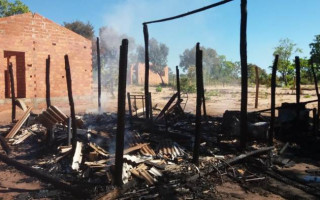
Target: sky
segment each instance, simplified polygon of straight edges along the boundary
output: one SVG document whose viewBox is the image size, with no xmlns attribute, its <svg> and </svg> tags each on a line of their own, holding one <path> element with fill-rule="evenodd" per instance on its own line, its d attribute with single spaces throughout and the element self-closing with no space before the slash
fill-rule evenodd
<svg viewBox="0 0 320 200">
<path fill-rule="evenodd" d="M 121 33 L 124 33 L 134 38 L 138 44 L 144 44 L 143 39 L 143 34 L 142 23 L 148 21 L 169 17 L 183 13 L 217 2 L 219 0 L 89 0 L 21 0 L 33 11 L 60 24 L 77 20 L 91 23 L 94 27 L 96 36 L 98 36 L 99 28 L 103 26 L 107 26 L 112 27 Z M 314 36 L 320 34 L 320 0 L 248 0 L 248 25 L 247 29 L 248 61 L 270 72 L 269 67 L 272 65 L 274 48 L 279 44 L 279 39 L 288 38 L 304 51 L 296 55 L 302 57 L 309 57 L 310 50 L 309 45 L 315 37 Z M 149 37 L 157 39 L 160 42 L 164 43 L 169 47 L 168 64 L 172 69 L 180 63 L 180 56 L 186 48 L 192 48 L 198 41 L 203 46 L 215 49 L 219 55 L 225 55 L 229 61 L 240 61 L 240 0 L 234 0 L 234 1 L 212 9 L 176 20 L 149 25 Z"/>
</svg>

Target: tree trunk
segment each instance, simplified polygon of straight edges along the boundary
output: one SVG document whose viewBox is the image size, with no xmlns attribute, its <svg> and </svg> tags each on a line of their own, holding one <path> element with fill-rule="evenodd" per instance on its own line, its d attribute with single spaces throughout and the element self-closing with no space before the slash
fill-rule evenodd
<svg viewBox="0 0 320 200">
<path fill-rule="evenodd" d="M 163 87 L 165 84 L 162 77 L 160 73 L 156 73 L 158 74 L 160 78 L 162 83 L 161 84 Z"/>
</svg>

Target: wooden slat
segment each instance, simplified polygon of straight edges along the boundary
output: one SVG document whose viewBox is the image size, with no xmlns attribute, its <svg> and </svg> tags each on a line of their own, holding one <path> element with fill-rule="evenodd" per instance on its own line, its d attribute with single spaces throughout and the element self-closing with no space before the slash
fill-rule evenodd
<svg viewBox="0 0 320 200">
<path fill-rule="evenodd" d="M 26 121 L 30 115 L 30 114 L 32 107 L 30 107 L 24 114 L 19 121 L 18 121 L 7 135 L 6 138 L 11 138 L 15 136 L 22 126 Z"/>
</svg>

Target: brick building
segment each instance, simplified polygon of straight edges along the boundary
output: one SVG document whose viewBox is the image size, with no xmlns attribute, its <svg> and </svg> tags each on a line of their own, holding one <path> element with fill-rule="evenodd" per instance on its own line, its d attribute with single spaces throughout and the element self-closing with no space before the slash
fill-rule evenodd
<svg viewBox="0 0 320 200">
<path fill-rule="evenodd" d="M 8 17 L 0 18 L 0 110 L 10 103 L 10 81 L 8 71 L 8 65 L 11 61 L 13 67 L 15 82 L 15 90 L 17 98 L 24 98 L 27 104 L 32 104 L 36 107 L 42 103 L 45 105 L 45 99 L 46 87 L 45 82 L 46 58 L 50 55 L 51 59 L 50 82 L 52 103 L 67 100 L 67 89 L 65 71 L 64 55 L 68 54 L 70 63 L 74 97 L 76 101 L 80 99 L 90 99 L 92 91 L 92 50 L 91 41 L 69 30 L 38 14 L 28 13 Z"/>
<path fill-rule="evenodd" d="M 138 63 L 130 66 L 127 73 L 128 74 L 127 81 L 130 84 L 137 84 L 141 85 L 144 84 L 145 74 L 145 67 L 144 63 Z M 156 73 L 154 72 L 150 69 L 149 72 L 149 84 L 152 85 L 158 85 L 162 83 L 161 80 L 160 76 Z M 169 68 L 166 66 L 162 75 L 162 78 L 165 84 L 168 84 L 169 82 Z M 152 68 L 152 65 L 149 67 Z"/>
</svg>

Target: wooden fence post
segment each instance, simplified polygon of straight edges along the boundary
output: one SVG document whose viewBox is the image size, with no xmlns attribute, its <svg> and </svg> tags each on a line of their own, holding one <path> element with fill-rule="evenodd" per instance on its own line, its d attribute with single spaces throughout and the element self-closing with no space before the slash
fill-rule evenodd
<svg viewBox="0 0 320 200">
<path fill-rule="evenodd" d="M 247 0 L 241 0 L 241 15 L 240 36 L 240 46 L 241 68 L 241 104 L 240 125 L 240 145 L 242 149 L 246 149 L 247 137 L 248 128 L 247 119 L 247 108 L 248 84 L 248 80 L 247 75 L 248 77 L 247 50 Z"/>
<path fill-rule="evenodd" d="M 117 186 L 121 186 L 123 183 L 122 179 L 123 161 L 124 140 L 125 126 L 125 112 L 126 90 L 126 85 L 127 71 L 128 49 L 128 42 L 127 38 L 122 40 L 122 44 L 120 47 L 120 51 L 119 72 L 118 93 L 118 110 L 117 127 L 116 144 L 115 165 L 115 182 Z"/>
<path fill-rule="evenodd" d="M 275 104 L 276 86 L 276 76 L 278 62 L 279 56 L 280 55 L 276 55 L 275 58 L 272 69 L 271 86 L 271 111 L 270 128 L 268 142 L 269 146 L 272 146 L 273 144 L 274 131 L 275 113 Z"/>
</svg>

